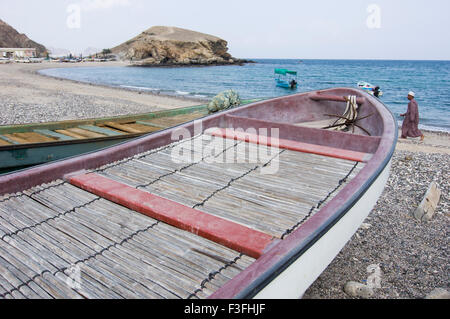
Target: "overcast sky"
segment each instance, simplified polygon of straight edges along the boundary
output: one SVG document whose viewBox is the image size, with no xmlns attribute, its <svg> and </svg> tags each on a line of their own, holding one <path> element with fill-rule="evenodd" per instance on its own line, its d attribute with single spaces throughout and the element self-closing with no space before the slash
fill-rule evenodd
<svg viewBox="0 0 450 319">
<path fill-rule="evenodd" d="M 450 30 L 450 1 L 446 0 L 290 0 L 230 0 L 226 1 L 208 0 L 41 0 L 0 0 L 0 18 L 34 40 L 48 47 L 69 49 L 76 53 L 89 47 L 110 48 L 122 43 L 155 25 L 175 26 L 214 35 L 228 41 L 229 53 L 238 58 L 355 59 L 437 59 L 450 60 L 450 42 L 447 34 Z"/>
</svg>

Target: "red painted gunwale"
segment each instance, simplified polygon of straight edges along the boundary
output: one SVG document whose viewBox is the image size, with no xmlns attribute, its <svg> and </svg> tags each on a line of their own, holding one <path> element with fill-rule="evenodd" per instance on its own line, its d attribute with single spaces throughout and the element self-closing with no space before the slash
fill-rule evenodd
<svg viewBox="0 0 450 319">
<path fill-rule="evenodd" d="M 236 140 L 237 140 L 260 145 L 268 146 L 295 151 L 331 157 L 359 162 L 367 162 L 370 158 L 370 154 L 348 150 L 331 147 L 299 142 L 291 140 L 269 137 L 236 130 L 228 128 L 215 128 L 207 131 L 206 133 L 213 136 Z"/>
</svg>

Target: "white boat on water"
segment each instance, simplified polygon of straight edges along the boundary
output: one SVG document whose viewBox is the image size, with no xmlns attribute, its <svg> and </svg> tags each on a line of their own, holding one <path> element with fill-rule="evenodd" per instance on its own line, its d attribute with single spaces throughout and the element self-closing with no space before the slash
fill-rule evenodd
<svg viewBox="0 0 450 319">
<path fill-rule="evenodd" d="M 368 92 L 369 94 L 374 95 L 375 89 L 377 87 L 367 82 L 363 81 L 359 81 L 357 84 L 358 87 Z M 383 93 L 380 89 L 379 91 L 379 95 L 377 96 L 381 97 L 383 94 Z"/>
</svg>

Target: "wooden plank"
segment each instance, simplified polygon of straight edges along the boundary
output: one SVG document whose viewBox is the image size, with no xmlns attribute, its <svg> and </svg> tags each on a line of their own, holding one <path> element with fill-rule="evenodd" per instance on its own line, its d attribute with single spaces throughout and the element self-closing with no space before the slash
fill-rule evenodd
<svg viewBox="0 0 450 319">
<path fill-rule="evenodd" d="M 161 130 L 161 128 L 157 127 L 147 126 L 149 125 L 143 125 L 135 122 L 133 123 L 126 124 L 127 127 L 130 128 L 137 130 L 144 133 L 153 132 L 155 132 Z"/>
<path fill-rule="evenodd" d="M 165 125 L 155 124 L 149 121 L 136 121 L 137 124 L 145 125 L 147 126 L 154 127 L 156 129 L 165 129 L 168 127 Z"/>
<path fill-rule="evenodd" d="M 50 130 L 44 129 L 37 129 L 33 131 L 36 132 L 42 135 L 44 135 L 52 137 L 58 139 L 62 141 L 69 141 L 74 140 L 74 138 L 70 136 L 58 133 Z"/>
<path fill-rule="evenodd" d="M 181 115 L 162 117 L 156 118 L 149 120 L 143 120 L 146 122 L 150 123 L 150 124 L 155 126 L 170 127 L 174 126 L 194 120 L 202 117 L 206 115 L 205 113 L 197 112 L 189 114 L 179 114 Z"/>
<path fill-rule="evenodd" d="M 86 137 L 79 134 L 74 133 L 67 130 L 55 130 L 56 133 L 58 133 L 75 138 L 76 139 L 85 139 Z"/>
<path fill-rule="evenodd" d="M 77 127 L 75 128 L 69 128 L 66 130 L 72 133 L 80 135 L 87 138 L 98 138 L 105 137 L 106 135 L 86 130 Z"/>
<path fill-rule="evenodd" d="M 129 126 L 130 125 L 125 125 L 113 122 L 105 122 L 104 125 L 110 127 L 120 130 L 124 132 L 133 133 L 142 133 L 142 131 Z"/>
<path fill-rule="evenodd" d="M 199 211 L 174 202 L 131 187 L 96 174 L 84 174 L 68 177 L 69 182 L 74 185 L 107 199 L 136 211 L 174 226 L 198 234 L 198 235 L 217 242 L 225 246 L 257 258 L 261 256 L 264 250 L 272 241 L 272 236 L 266 234 L 220 218 L 203 213 Z"/>
<path fill-rule="evenodd" d="M 436 182 L 433 181 L 429 186 L 427 191 L 423 199 L 415 211 L 414 211 L 413 215 L 417 220 L 422 221 L 430 221 L 434 214 L 440 199 L 441 195 L 441 191 L 438 186 Z"/>
<path fill-rule="evenodd" d="M 370 158 L 370 154 L 354 151 L 319 145 L 311 144 L 290 140 L 267 137 L 265 136 L 243 132 L 232 129 L 213 128 L 206 131 L 205 133 L 220 137 L 243 141 L 250 143 L 265 145 L 300 152 L 305 152 L 324 156 L 328 156 L 360 162 L 367 162 Z"/>
<path fill-rule="evenodd" d="M 7 141 L 7 140 L 0 138 L 0 146 L 2 146 L 11 145 L 12 143 Z"/>
<path fill-rule="evenodd" d="M 29 142 L 30 143 L 39 143 L 52 142 L 56 140 L 55 138 L 45 136 L 35 132 L 27 132 L 25 133 L 14 133 L 13 135 L 17 137 L 21 138 Z"/>
<path fill-rule="evenodd" d="M 98 133 L 109 136 L 120 136 L 125 134 L 123 133 L 121 133 L 114 130 L 102 127 L 91 125 L 79 125 L 81 126 L 77 126 L 81 129 L 90 131 Z"/>
</svg>

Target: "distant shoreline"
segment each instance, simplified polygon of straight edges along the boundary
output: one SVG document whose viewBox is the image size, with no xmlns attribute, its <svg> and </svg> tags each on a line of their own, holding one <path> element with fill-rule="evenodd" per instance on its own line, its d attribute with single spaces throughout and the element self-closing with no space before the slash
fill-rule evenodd
<svg viewBox="0 0 450 319">
<path fill-rule="evenodd" d="M 56 64 L 50 63 L 49 66 L 52 65 L 52 66 L 57 65 L 55 68 L 51 67 L 45 67 L 29 71 L 36 75 L 61 81 L 66 81 L 79 84 L 85 85 L 96 86 L 104 88 L 110 88 L 114 89 L 134 92 L 138 92 L 138 94 L 146 94 L 154 96 L 164 96 L 164 97 L 191 101 L 200 103 L 204 103 L 210 99 L 203 99 L 191 97 L 187 97 L 167 94 L 161 94 L 153 92 L 148 90 L 144 90 L 134 89 L 129 87 L 119 86 L 110 85 L 86 81 L 82 81 L 60 77 L 50 75 L 40 72 L 49 69 L 64 68 L 71 68 L 94 67 L 124 67 L 128 66 L 132 67 L 129 63 L 120 61 L 114 62 L 86 62 L 74 64 Z M 84 63 L 89 63 L 89 65 L 85 65 Z M 147 67 L 154 67 L 152 66 L 144 66 Z"/>
</svg>

